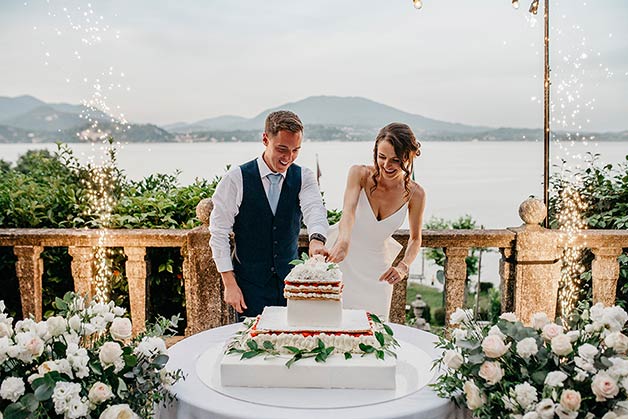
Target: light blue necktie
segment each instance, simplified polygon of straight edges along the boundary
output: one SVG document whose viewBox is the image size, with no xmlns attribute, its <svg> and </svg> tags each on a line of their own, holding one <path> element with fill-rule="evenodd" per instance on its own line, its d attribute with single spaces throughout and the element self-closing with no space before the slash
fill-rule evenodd
<svg viewBox="0 0 628 419">
<path fill-rule="evenodd" d="M 268 193 L 268 198 L 271 209 L 274 215 L 275 214 L 279 200 L 280 192 L 279 182 L 281 181 L 282 174 L 271 173 L 266 176 L 270 180 L 270 185 Z"/>
</svg>

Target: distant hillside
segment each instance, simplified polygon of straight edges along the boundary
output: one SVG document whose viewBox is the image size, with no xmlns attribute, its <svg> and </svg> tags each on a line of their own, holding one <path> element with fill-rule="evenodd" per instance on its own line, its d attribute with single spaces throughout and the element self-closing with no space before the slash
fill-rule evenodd
<svg viewBox="0 0 628 419">
<path fill-rule="evenodd" d="M 126 142 L 226 142 L 259 141 L 264 127 L 265 118 L 269 112 L 280 109 L 292 110 L 300 116 L 305 125 L 304 136 L 306 140 L 323 141 L 372 141 L 381 127 L 393 121 L 404 122 L 411 126 L 420 141 L 542 141 L 542 129 L 500 128 L 467 125 L 437 120 L 410 113 L 360 97 L 314 96 L 268 109 L 251 118 L 229 115 L 207 118 L 191 123 L 180 122 L 161 127 L 151 124 L 123 124 L 112 122 L 112 117 L 98 110 L 88 109 L 84 106 L 64 103 L 46 103 L 34 97 L 26 95 L 12 98 L 0 97 L 0 143 L 78 142 L 83 141 L 97 141 L 104 136 L 113 136 L 116 140 Z M 594 137 L 596 141 L 628 141 L 628 131 L 604 133 L 586 133 L 586 137 Z M 86 117 L 97 121 L 100 133 L 92 131 Z M 559 139 L 568 139 L 567 132 L 559 132 Z"/>
<path fill-rule="evenodd" d="M 219 130 L 223 131 L 263 129 L 265 119 L 269 112 L 281 109 L 291 110 L 299 115 L 305 125 L 320 125 L 338 127 L 380 128 L 393 121 L 408 123 L 417 133 L 424 132 L 464 132 L 468 133 L 486 131 L 490 127 L 481 127 L 441 121 L 410 113 L 367 99 L 359 97 L 314 96 L 292 103 L 288 103 L 265 110 L 256 116 L 249 119 L 232 116 L 227 116 L 207 119 L 186 125 L 170 126 L 169 129 L 175 132 L 185 132 Z"/>
</svg>

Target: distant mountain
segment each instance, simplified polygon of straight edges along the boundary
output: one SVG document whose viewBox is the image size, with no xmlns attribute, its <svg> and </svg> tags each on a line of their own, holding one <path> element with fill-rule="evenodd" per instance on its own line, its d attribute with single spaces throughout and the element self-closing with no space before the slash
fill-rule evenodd
<svg viewBox="0 0 628 419">
<path fill-rule="evenodd" d="M 38 107 L 47 105 L 46 103 L 31 96 L 26 95 L 13 98 L 5 97 L 0 97 L 0 121 L 11 118 L 30 111 Z"/>
<path fill-rule="evenodd" d="M 288 103 L 265 110 L 256 116 L 248 119 L 234 116 L 227 116 L 207 119 L 186 125 L 166 127 L 175 132 L 249 130 L 262 130 L 266 116 L 273 111 L 281 109 L 286 109 L 297 113 L 305 125 L 318 125 L 342 127 L 379 128 L 393 121 L 408 123 L 417 133 L 428 132 L 462 132 L 469 133 L 487 131 L 489 127 L 473 126 L 436 120 L 419 115 L 413 114 L 367 99 L 359 97 L 313 96 L 296 102 Z"/>
</svg>

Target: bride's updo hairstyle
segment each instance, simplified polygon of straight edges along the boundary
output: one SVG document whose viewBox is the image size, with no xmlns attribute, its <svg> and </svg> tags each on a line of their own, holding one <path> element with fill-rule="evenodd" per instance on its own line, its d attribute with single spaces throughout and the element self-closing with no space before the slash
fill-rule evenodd
<svg viewBox="0 0 628 419">
<path fill-rule="evenodd" d="M 374 157 L 374 164 L 375 170 L 372 175 L 374 185 L 371 189 L 371 193 L 377 188 L 380 169 L 377 162 L 378 156 L 378 146 L 383 141 L 387 141 L 393 146 L 397 158 L 402 162 L 401 167 L 404 172 L 404 184 L 407 197 L 410 192 L 409 184 L 410 184 L 414 158 L 420 156 L 420 145 L 410 127 L 406 124 L 394 122 L 387 125 L 381 129 L 377 135 L 373 151 Z"/>
</svg>

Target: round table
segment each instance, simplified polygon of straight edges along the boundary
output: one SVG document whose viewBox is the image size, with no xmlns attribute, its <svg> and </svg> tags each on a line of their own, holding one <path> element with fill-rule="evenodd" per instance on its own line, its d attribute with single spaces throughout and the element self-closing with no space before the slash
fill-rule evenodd
<svg viewBox="0 0 628 419">
<path fill-rule="evenodd" d="M 425 387 L 402 398 L 364 406 L 328 409 L 314 408 L 294 408 L 278 407 L 239 400 L 220 393 L 210 388 L 203 383 L 196 373 L 196 362 L 210 346 L 223 343 L 243 326 L 239 324 L 232 324 L 203 332 L 184 339 L 169 349 L 170 360 L 167 365 L 167 369 L 181 369 L 187 378 L 175 384 L 171 389 L 177 399 L 172 405 L 159 411 L 157 417 L 163 419 L 229 418 L 250 419 L 273 419 L 288 418 L 311 419 L 324 417 L 348 419 L 353 418 L 387 418 L 458 419 L 467 417 L 466 412 L 458 408 L 448 399 L 439 398 L 431 388 Z M 433 358 L 439 357 L 439 352 L 434 345 L 438 338 L 433 334 L 401 325 L 391 324 L 396 338 L 409 343 L 424 351 Z M 320 390 L 333 392 L 333 389 Z"/>
</svg>

